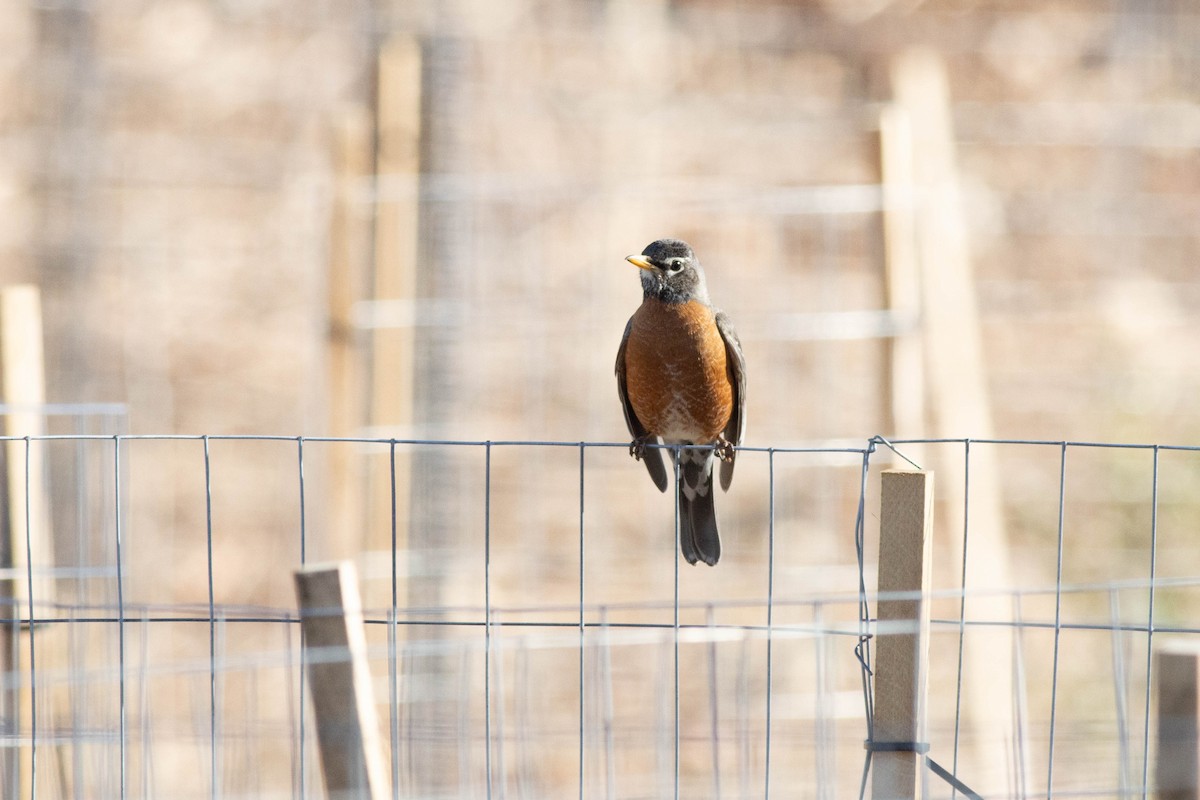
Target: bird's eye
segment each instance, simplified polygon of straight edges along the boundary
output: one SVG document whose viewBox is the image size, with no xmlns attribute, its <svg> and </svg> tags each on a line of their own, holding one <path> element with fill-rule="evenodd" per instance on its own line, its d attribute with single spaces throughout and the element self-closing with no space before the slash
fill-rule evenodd
<svg viewBox="0 0 1200 800">
<path fill-rule="evenodd" d="M 683 260 L 675 259 L 670 262 L 669 269 L 672 272 L 676 272 L 680 271 L 683 267 Z"/>
</svg>

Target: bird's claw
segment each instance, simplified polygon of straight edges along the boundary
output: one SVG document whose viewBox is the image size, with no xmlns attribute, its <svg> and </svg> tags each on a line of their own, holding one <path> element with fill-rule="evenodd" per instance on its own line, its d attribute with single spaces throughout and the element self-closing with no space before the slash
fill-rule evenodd
<svg viewBox="0 0 1200 800">
<path fill-rule="evenodd" d="M 639 461 L 643 459 L 647 445 L 651 440 L 651 436 L 641 436 L 633 439 L 630 444 L 629 449 L 629 453 L 634 459 Z"/>
<path fill-rule="evenodd" d="M 725 462 L 733 462 L 735 455 L 735 446 L 722 436 L 719 436 L 716 444 L 714 447 L 714 452 L 719 459 Z"/>
</svg>

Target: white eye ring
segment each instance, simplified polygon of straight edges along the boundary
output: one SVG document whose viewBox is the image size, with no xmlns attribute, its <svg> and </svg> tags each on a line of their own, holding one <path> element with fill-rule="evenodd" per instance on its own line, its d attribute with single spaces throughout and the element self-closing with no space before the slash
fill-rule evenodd
<svg viewBox="0 0 1200 800">
<path fill-rule="evenodd" d="M 670 262 L 669 269 L 672 272 L 676 272 L 680 271 L 683 267 L 683 260 L 675 259 Z"/>
</svg>

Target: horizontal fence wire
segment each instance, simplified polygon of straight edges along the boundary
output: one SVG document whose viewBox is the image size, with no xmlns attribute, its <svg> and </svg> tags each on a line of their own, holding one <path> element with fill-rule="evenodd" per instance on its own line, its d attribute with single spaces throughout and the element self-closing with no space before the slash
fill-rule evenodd
<svg viewBox="0 0 1200 800">
<path fill-rule="evenodd" d="M 1051 636 L 1053 659 L 1033 694 L 1049 693 L 1045 725 L 1034 738 L 1025 720 L 1011 735 L 1012 751 L 1026 764 L 1043 763 L 1045 786 L 981 792 L 985 796 L 1084 796 L 1093 790 L 1067 768 L 1062 748 L 1078 749 L 1076 722 L 1064 722 L 1062 691 L 1073 697 L 1078 658 L 1063 637 L 1093 635 L 1111 639 L 1121 791 L 1146 794 L 1150 786 L 1152 661 L 1155 636 L 1200 636 L 1200 627 L 1155 616 L 1162 594 L 1200 589 L 1200 574 L 1159 574 L 1160 457 L 1199 451 L 1196 446 L 1003 439 L 868 439 L 864 443 L 740 448 L 765 460 L 764 558 L 761 589 L 745 597 L 696 598 L 683 591 L 676 541 L 668 535 L 675 570 L 666 597 L 631 601 L 593 596 L 604 586 L 587 567 L 603 535 L 588 515 L 600 510 L 588 472 L 603 468 L 589 454 L 629 446 L 624 442 L 480 441 L 233 435 L 112 435 L 1 437 L 26 451 L 66 441 L 95 443 L 109 450 L 111 555 L 77 566 L 40 562 L 25 500 L 24 565 L 0 571 L 0 579 L 24 580 L 25 593 L 0 601 L 0 627 L 23 632 L 29 660 L 3 678 L 6 693 L 29 689 L 29 715 L 19 730 L 9 721 L 3 749 L 24 752 L 31 783 L 42 797 L 68 796 L 46 774 L 63 768 L 56 750 L 62 742 L 93 740 L 51 714 L 57 687 L 92 697 L 91 683 L 115 688 L 115 785 L 107 784 L 120 798 L 150 796 L 155 768 L 152 748 L 142 738 L 152 714 L 141 705 L 147 682 L 181 676 L 204 677 L 202 740 L 211 798 L 243 776 L 229 760 L 254 743 L 229 744 L 254 732 L 231 722 L 229 690 L 237 673 L 283 670 L 291 683 L 289 790 L 303 797 L 317 774 L 304 704 L 305 676 L 294 633 L 243 652 L 232 649 L 239 628 L 290 630 L 300 619 L 294 607 L 226 601 L 218 517 L 225 502 L 214 478 L 231 455 L 212 453 L 214 443 L 291 443 L 297 523 L 291 559 L 266 558 L 261 569 L 287 572 L 311 557 L 314 446 L 377 447 L 388 457 L 390 523 L 385 602 L 365 605 L 365 625 L 385 633 L 367 648 L 373 662 L 386 665 L 392 788 L 397 797 L 414 788 L 426 729 L 415 721 L 417 665 L 422 659 L 450 665 L 465 699 L 482 683 L 481 720 L 472 734 L 474 710 L 465 707 L 445 731 L 459 730 L 458 776 L 485 796 L 502 796 L 537 770 L 513 754 L 533 746 L 512 738 L 513 725 L 528 725 L 530 699 L 514 693 L 511 670 L 528 670 L 537 653 L 571 652 L 572 795 L 612 797 L 619 772 L 610 768 L 625 734 L 604 710 L 613 703 L 613 653 L 670 643 L 669 667 L 654 680 L 667 691 L 666 737 L 653 746 L 666 765 L 648 769 L 659 776 L 650 794 L 680 796 L 695 791 L 695 731 L 692 727 L 693 648 L 709 648 L 705 663 L 713 676 L 738 651 L 737 670 L 750 667 L 745 648 L 763 646 L 760 717 L 740 707 L 746 695 L 726 696 L 712 677 L 704 694 L 713 710 L 705 734 L 715 759 L 710 784 L 733 792 L 734 778 L 721 772 L 728 734 L 719 704 L 737 705 L 741 748 L 753 740 L 745 721 L 759 719 L 761 740 L 738 755 L 738 786 L 760 796 L 791 796 L 779 756 L 796 745 L 794 662 L 780 662 L 780 647 L 820 641 L 861 670 L 859 724 L 870 741 L 872 709 L 871 640 L 896 628 L 881 629 L 871 610 L 874 606 L 870 490 L 881 447 L 906 468 L 945 463 L 930 447 L 960 451 L 964 497 L 970 497 L 973 453 L 982 448 L 1031 448 L 1057 455 L 1056 542 L 1051 581 L 1033 585 L 977 588 L 967 582 L 972 506 L 962 502 L 957 581 L 936 586 L 928 598 L 936 610 L 954 602 L 956 614 L 931 616 L 932 638 L 954 640 L 949 666 L 951 713 L 943 715 L 949 733 L 933 732 L 935 777 L 947 777 L 951 793 L 976 792 L 965 751 L 976 746 L 963 722 L 972 665 L 966 644 L 976 635 Z M 482 452 L 481 602 L 409 603 L 404 583 L 421 577 L 397 525 L 397 451 L 409 448 Z M 199 444 L 203 475 L 204 593 L 199 602 L 155 602 L 131 592 L 130 514 L 129 463 L 145 456 L 128 450 L 152 441 Z M 575 602 L 507 603 L 512 576 L 498 565 L 494 527 L 503 497 L 494 455 L 507 447 L 574 451 L 575 552 L 570 570 Z M 1069 502 L 1071 453 L 1083 451 L 1144 452 L 1150 456 L 1146 576 L 1069 580 L 1074 550 Z M 825 470 L 834 455 L 853 473 L 850 516 L 841 532 L 853 546 L 852 578 L 841 590 L 808 597 L 779 587 L 780 512 L 777 469 L 785 456 Z M 150 663 L 133 654 L 159 625 L 172 632 L 193 626 L 204 630 L 205 654 Z M 81 643 L 67 660 L 56 663 L 35 642 L 56 630 L 81 640 L 104 627 L 116 627 L 115 653 L 95 658 Z M 114 591 L 46 601 L 34 594 L 43 577 L 59 583 L 103 584 Z M 998 601 L 1023 612 L 995 619 L 968 613 L 972 603 Z M 827 723 L 815 721 L 818 766 L 838 747 Z M 1145 597 L 1142 616 L 1123 614 L 1119 597 Z M 90 780 L 85 759 L 74 764 L 76 787 Z M 822 663 L 816 663 L 812 686 L 830 687 Z M 1088 620 L 1090 598 L 1101 595 L 1106 605 Z M 475 752 L 483 758 L 481 777 L 470 778 Z M 834 786 L 843 781 L 822 767 L 817 771 Z M 150 540 L 135 537 L 134 560 Z M 15 786 L 17 769 L 8 767 L 5 785 Z M 72 499 L 51 481 L 58 502 Z M 479 631 L 482 637 L 463 639 L 454 632 Z M 1134 636 L 1145 649 L 1133 659 Z M 865 793 L 867 769 L 855 783 Z M 1019 764 L 1020 782 L 1033 780 Z M 1014 707 L 1031 700 L 1013 694 Z M 451 744 L 443 732 L 430 741 Z M 35 484 L 26 473 L 23 492 Z"/>
</svg>

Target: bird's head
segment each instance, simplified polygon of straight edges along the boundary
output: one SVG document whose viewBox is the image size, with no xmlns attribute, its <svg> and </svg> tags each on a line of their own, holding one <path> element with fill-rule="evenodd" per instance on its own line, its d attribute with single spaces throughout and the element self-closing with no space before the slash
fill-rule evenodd
<svg viewBox="0 0 1200 800">
<path fill-rule="evenodd" d="M 641 269 L 641 282 L 646 295 L 668 303 L 684 303 L 694 299 L 707 304 L 708 300 L 703 270 L 691 247 L 684 241 L 676 239 L 662 239 L 651 243 L 638 255 L 627 256 L 626 260 Z"/>
</svg>

